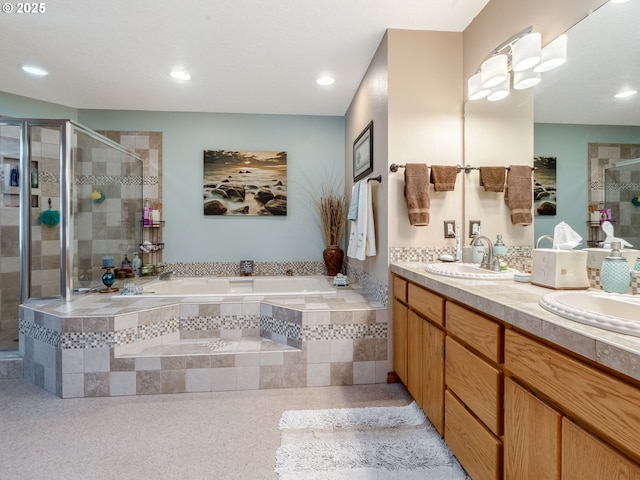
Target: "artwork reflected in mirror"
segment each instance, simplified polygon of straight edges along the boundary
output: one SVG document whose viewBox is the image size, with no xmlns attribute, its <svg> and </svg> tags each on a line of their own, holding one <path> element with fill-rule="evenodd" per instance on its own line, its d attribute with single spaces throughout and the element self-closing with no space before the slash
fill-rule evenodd
<svg viewBox="0 0 640 480">
<path fill-rule="evenodd" d="M 280 151 L 246 151 L 224 150 L 205 150 L 203 158 L 203 211 L 205 216 L 282 216 L 287 214 L 287 153 Z"/>
<path fill-rule="evenodd" d="M 556 215 L 556 206 L 557 199 L 556 192 L 557 188 L 556 177 L 556 157 L 534 157 L 534 209 L 535 215 L 545 215 L 549 216 Z"/>
</svg>

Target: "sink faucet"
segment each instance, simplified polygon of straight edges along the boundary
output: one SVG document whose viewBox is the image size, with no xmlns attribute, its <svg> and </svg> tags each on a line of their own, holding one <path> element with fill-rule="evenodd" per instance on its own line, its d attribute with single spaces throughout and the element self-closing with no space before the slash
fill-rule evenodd
<svg viewBox="0 0 640 480">
<path fill-rule="evenodd" d="M 550 240 L 553 245 L 553 237 L 550 235 L 543 235 L 539 237 L 536 242 L 535 248 L 539 248 L 540 242 L 546 239 Z"/>
<path fill-rule="evenodd" d="M 485 248 L 485 252 L 481 263 L 479 268 L 496 271 L 500 271 L 499 259 L 493 257 L 493 246 L 491 240 L 487 237 L 483 235 L 476 235 L 471 245 L 476 246 L 480 244 L 483 239 L 486 243 L 488 248 Z"/>
<path fill-rule="evenodd" d="M 175 272 L 173 271 L 166 271 L 168 272 L 164 272 L 159 275 L 158 279 L 162 281 L 170 280 L 171 276 L 175 274 Z"/>
</svg>

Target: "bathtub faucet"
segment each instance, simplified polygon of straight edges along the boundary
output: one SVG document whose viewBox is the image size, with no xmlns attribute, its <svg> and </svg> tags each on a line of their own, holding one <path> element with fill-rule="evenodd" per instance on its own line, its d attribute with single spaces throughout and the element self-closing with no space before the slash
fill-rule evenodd
<svg viewBox="0 0 640 480">
<path fill-rule="evenodd" d="M 172 275 L 176 275 L 174 271 L 168 271 L 160 274 L 158 278 L 162 281 L 170 280 Z"/>
</svg>

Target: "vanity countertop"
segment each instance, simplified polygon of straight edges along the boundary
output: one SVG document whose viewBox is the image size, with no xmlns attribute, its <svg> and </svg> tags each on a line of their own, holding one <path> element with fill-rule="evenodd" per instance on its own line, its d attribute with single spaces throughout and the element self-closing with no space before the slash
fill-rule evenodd
<svg viewBox="0 0 640 480">
<path fill-rule="evenodd" d="M 606 367 L 640 381 L 640 337 L 612 332 L 569 320 L 544 310 L 538 303 L 542 296 L 555 290 L 512 280 L 468 280 L 431 274 L 425 270 L 426 263 L 417 263 L 395 263 L 390 266 L 392 272 L 460 303 L 468 306 L 584 357 Z"/>
</svg>

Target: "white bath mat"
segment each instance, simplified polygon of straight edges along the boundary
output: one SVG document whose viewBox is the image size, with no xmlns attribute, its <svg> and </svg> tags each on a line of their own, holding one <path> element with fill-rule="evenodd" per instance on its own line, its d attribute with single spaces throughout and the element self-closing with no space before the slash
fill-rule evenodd
<svg viewBox="0 0 640 480">
<path fill-rule="evenodd" d="M 276 455 L 276 470 L 280 480 L 335 480 L 339 479 L 360 480 L 422 479 L 439 480 L 460 480 L 468 478 L 429 421 L 414 402 L 406 407 L 392 407 L 291 411 L 284 412 L 280 421 L 281 443 Z"/>
</svg>

